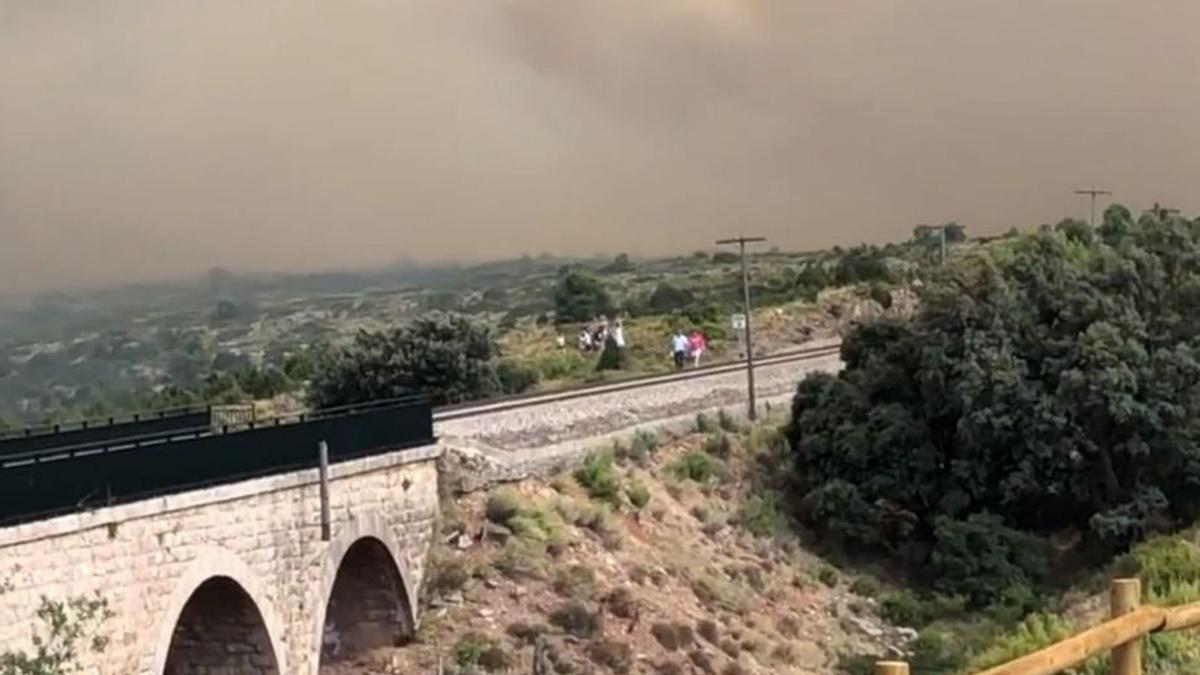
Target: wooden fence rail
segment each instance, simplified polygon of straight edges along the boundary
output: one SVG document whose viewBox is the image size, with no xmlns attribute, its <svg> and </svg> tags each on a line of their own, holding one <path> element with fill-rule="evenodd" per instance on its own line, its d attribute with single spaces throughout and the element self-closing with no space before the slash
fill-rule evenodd
<svg viewBox="0 0 1200 675">
<path fill-rule="evenodd" d="M 1110 597 L 1110 619 L 1053 645 L 975 675 L 1054 675 L 1075 666 L 1105 652 L 1111 652 L 1111 675 L 1142 675 L 1143 638 L 1150 633 L 1188 629 L 1200 625 L 1200 602 L 1171 608 L 1140 606 L 1141 594 L 1140 581 L 1136 579 L 1117 579 L 1112 582 Z M 875 663 L 875 675 L 909 675 L 909 666 L 903 662 L 887 661 Z"/>
</svg>

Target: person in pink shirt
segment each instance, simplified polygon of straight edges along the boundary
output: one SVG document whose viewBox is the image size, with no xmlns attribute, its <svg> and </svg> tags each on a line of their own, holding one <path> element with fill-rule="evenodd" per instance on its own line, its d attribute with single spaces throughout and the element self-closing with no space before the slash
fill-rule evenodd
<svg viewBox="0 0 1200 675">
<path fill-rule="evenodd" d="M 689 353 L 693 360 L 694 367 L 699 367 L 702 354 L 707 350 L 707 343 L 703 334 L 698 330 L 693 330 L 689 338 Z"/>
</svg>

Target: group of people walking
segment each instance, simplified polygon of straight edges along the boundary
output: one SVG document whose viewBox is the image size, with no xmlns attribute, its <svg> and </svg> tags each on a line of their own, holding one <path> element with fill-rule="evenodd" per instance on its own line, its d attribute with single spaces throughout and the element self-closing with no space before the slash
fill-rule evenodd
<svg viewBox="0 0 1200 675">
<path fill-rule="evenodd" d="M 671 340 L 671 351 L 676 369 L 683 369 L 690 359 L 695 367 L 699 367 L 703 353 L 707 350 L 707 342 L 703 333 L 698 330 L 694 330 L 688 335 L 681 328 L 673 334 Z"/>
<path fill-rule="evenodd" d="M 607 341 L 611 340 L 618 349 L 623 350 L 626 346 L 623 324 L 620 318 L 611 319 L 601 316 L 582 326 L 576 337 L 576 348 L 581 352 L 602 352 Z M 708 348 L 707 339 L 699 329 L 693 329 L 690 333 L 678 328 L 670 337 L 670 352 L 676 369 L 683 369 L 690 361 L 693 367 L 699 367 L 702 357 Z M 560 349 L 566 347 L 566 340 L 560 333 L 555 339 Z"/>
<path fill-rule="evenodd" d="M 617 348 L 622 350 L 626 345 L 622 321 L 619 317 L 610 321 L 604 316 L 600 316 L 582 327 L 576 338 L 576 347 L 580 352 L 602 351 L 606 342 L 611 338 Z"/>
</svg>

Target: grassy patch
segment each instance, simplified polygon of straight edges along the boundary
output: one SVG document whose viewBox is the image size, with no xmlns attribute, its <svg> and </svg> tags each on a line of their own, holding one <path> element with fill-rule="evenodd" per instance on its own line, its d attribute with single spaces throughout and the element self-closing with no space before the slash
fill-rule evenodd
<svg viewBox="0 0 1200 675">
<path fill-rule="evenodd" d="M 722 431 L 706 437 L 703 448 L 705 452 L 715 457 L 722 459 L 727 459 L 731 456 L 733 449 L 732 439 L 728 433 Z"/>
<path fill-rule="evenodd" d="M 692 451 L 679 458 L 670 467 L 671 474 L 681 480 L 690 480 L 700 483 L 706 482 L 723 472 L 724 466 L 722 462 L 708 453 L 700 451 Z"/>
<path fill-rule="evenodd" d="M 762 494 L 755 494 L 742 501 L 737 511 L 736 520 L 739 525 L 753 534 L 764 537 L 777 535 L 787 530 L 788 521 L 781 507 L 781 499 L 778 493 L 772 492 L 767 492 Z"/>
<path fill-rule="evenodd" d="M 546 544 L 533 540 L 513 538 L 506 542 L 504 547 L 494 559 L 493 564 L 497 569 L 507 576 L 514 579 L 531 578 L 545 578 L 547 563 Z"/>
<path fill-rule="evenodd" d="M 639 510 L 644 508 L 651 501 L 651 494 L 648 487 L 644 483 L 635 480 L 630 482 L 625 488 L 626 496 L 633 507 Z"/>
<path fill-rule="evenodd" d="M 587 492 L 590 497 L 614 503 L 619 500 L 620 492 L 620 480 L 616 471 L 613 454 L 609 452 L 596 452 L 588 455 L 581 466 L 573 474 L 576 480 Z"/>
</svg>

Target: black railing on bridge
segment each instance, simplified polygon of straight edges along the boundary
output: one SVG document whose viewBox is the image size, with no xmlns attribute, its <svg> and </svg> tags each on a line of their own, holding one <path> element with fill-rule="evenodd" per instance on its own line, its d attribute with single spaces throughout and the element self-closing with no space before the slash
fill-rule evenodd
<svg viewBox="0 0 1200 675">
<path fill-rule="evenodd" d="M 133 414 L 81 420 L 0 432 L 0 458 L 55 447 L 105 441 L 132 436 L 139 436 L 193 428 L 209 425 L 212 419 L 212 406 L 191 406 L 143 412 Z"/>
<path fill-rule="evenodd" d="M 7 524 L 299 469 L 315 467 L 318 461 L 317 444 L 324 439 L 328 444 L 332 463 L 383 452 L 428 444 L 433 441 L 432 409 L 426 397 L 408 397 L 265 419 L 232 426 L 214 426 L 207 415 L 196 425 L 63 445 L 61 440 L 80 429 L 53 434 L 60 442 L 24 451 L 10 451 L 0 444 L 0 523 Z M 116 425 L 127 431 L 138 427 Z"/>
</svg>

